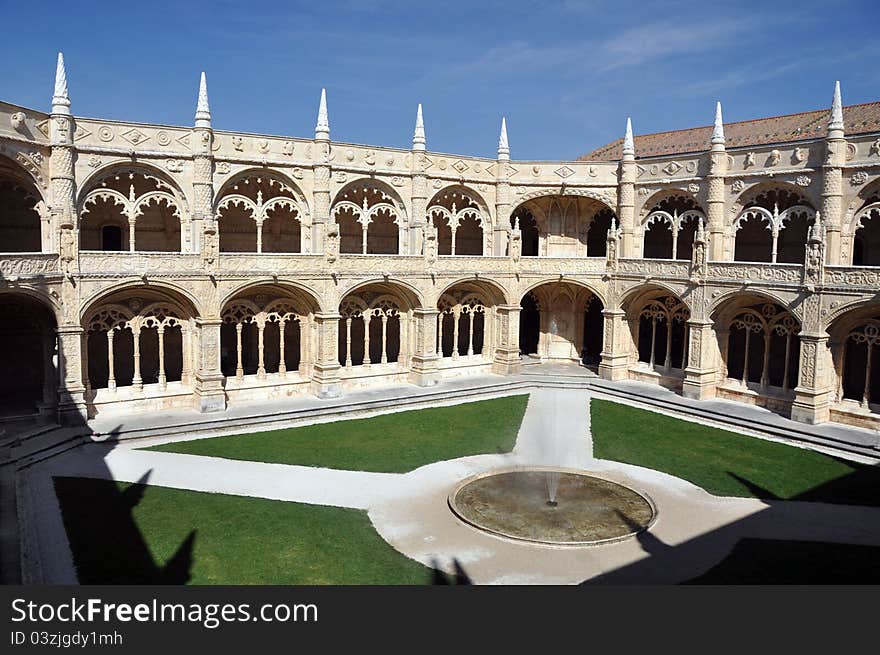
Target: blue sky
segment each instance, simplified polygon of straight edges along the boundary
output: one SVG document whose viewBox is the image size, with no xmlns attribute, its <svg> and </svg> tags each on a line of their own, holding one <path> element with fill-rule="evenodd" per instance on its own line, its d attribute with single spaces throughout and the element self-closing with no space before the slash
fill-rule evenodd
<svg viewBox="0 0 880 655">
<path fill-rule="evenodd" d="M 0 0 L 5 26 L 0 48 L 0 99 L 47 111 L 57 50 L 65 52 L 73 111 L 78 115 L 183 125 L 192 125 L 199 71 L 206 69 L 215 128 L 311 137 L 321 86 L 327 87 L 333 139 L 409 148 L 417 102 L 423 102 L 429 150 L 494 157 L 501 115 L 507 116 L 512 154 L 515 159 L 570 159 L 621 136 L 627 114 L 632 116 L 636 134 L 710 124 L 716 98 L 722 101 L 727 122 L 829 106 L 835 78 L 841 80 L 845 105 L 880 99 L 879 1 L 873 0 L 714 3 L 668 0 L 657 2 L 546 0 L 542 2 L 481 2 L 373 0 L 262 3 L 224 0 L 209 2 L 27 2 Z"/>
</svg>

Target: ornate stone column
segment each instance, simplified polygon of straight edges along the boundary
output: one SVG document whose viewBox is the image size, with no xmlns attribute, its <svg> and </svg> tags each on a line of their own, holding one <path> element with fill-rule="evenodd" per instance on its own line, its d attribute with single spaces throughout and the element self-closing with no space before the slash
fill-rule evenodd
<svg viewBox="0 0 880 655">
<path fill-rule="evenodd" d="M 224 389 L 224 379 L 220 366 L 220 334 L 222 322 L 219 318 L 202 319 L 198 317 L 195 321 L 195 340 L 198 346 L 198 363 L 195 376 L 194 393 L 195 407 L 202 412 L 224 411 L 226 407 L 226 397 Z"/>
<path fill-rule="evenodd" d="M 329 398 L 341 396 L 340 371 L 340 365 L 338 359 L 338 335 L 340 315 L 336 312 L 318 312 L 314 315 L 317 337 L 317 357 L 312 369 L 311 385 L 313 394 L 321 398 Z"/>
<path fill-rule="evenodd" d="M 59 418 L 63 423 L 78 423 L 87 418 L 82 370 L 83 330 L 79 322 L 79 288 L 75 281 L 79 272 L 78 263 L 79 246 L 76 234 L 77 216 L 75 199 L 76 187 L 74 166 L 75 150 L 73 146 L 74 121 L 70 111 L 70 104 L 63 55 L 59 53 L 57 62 L 55 82 L 50 120 L 50 172 L 51 188 L 50 219 L 58 233 L 59 255 L 63 278 L 60 289 L 62 310 L 58 328 Z"/>
<path fill-rule="evenodd" d="M 84 395 L 85 387 L 83 383 L 82 364 L 83 329 L 77 325 L 63 325 L 57 329 L 58 341 L 59 404 L 58 408 L 60 421 L 65 424 L 81 424 L 88 416 Z"/>
<path fill-rule="evenodd" d="M 496 306 L 498 325 L 498 341 L 495 351 L 492 367 L 492 371 L 497 374 L 516 374 L 520 372 L 522 366 L 520 356 L 519 329 L 521 306 L 517 305 L 500 305 Z"/>
<path fill-rule="evenodd" d="M 211 123 L 211 116 L 208 99 L 205 73 L 202 71 L 193 134 L 193 191 L 192 228 L 202 239 L 193 243 L 193 250 L 197 252 L 200 250 L 205 258 L 211 258 L 219 252 L 219 238 L 213 214 L 213 158 L 212 154 L 213 134 Z M 214 262 L 212 258 L 206 267 L 209 271 L 213 270 Z"/>
<path fill-rule="evenodd" d="M 634 207 L 634 187 L 636 176 L 636 170 L 634 144 L 631 121 L 628 117 L 624 139 L 622 156 L 619 166 L 618 197 L 617 206 L 617 216 L 620 224 L 621 246 L 621 256 L 626 257 L 635 256 L 634 232 L 635 228 Z"/>
<path fill-rule="evenodd" d="M 842 168 L 845 163 L 847 145 L 844 136 L 843 115 L 839 82 L 836 82 L 833 102 L 826 140 L 826 154 L 822 172 L 822 217 L 826 227 L 826 251 L 827 263 L 832 265 L 840 263 L 842 259 L 841 246 L 841 236 L 843 215 Z"/>
<path fill-rule="evenodd" d="M 326 90 L 322 89 L 318 115 L 315 131 L 315 138 L 312 146 L 313 150 L 314 169 L 313 202 L 314 211 L 312 217 L 312 253 L 324 252 L 327 225 L 332 222 L 330 215 L 330 180 L 331 176 L 330 157 L 330 129 L 326 98 Z"/>
<path fill-rule="evenodd" d="M 428 184 L 425 173 L 426 161 L 425 153 L 426 149 L 426 139 L 421 104 L 418 104 L 417 114 L 412 143 L 412 175 L 411 204 L 412 212 L 409 223 L 409 254 L 423 254 L 423 237 L 424 227 L 427 221 Z"/>
<path fill-rule="evenodd" d="M 708 259 L 714 261 L 721 261 L 725 259 L 724 253 L 726 229 L 725 210 L 725 177 L 728 167 L 722 116 L 721 103 L 717 102 L 714 128 L 711 141 L 709 173 L 707 177 L 708 186 L 707 199 L 707 217 L 709 238 Z"/>
<path fill-rule="evenodd" d="M 510 221 L 511 206 L 510 201 L 510 186 L 508 179 L 510 152 L 505 120 L 503 117 L 500 132 L 497 155 L 495 218 L 494 225 L 493 256 L 504 256 L 507 252 L 509 235 L 511 230 Z"/>
<path fill-rule="evenodd" d="M 828 421 L 837 386 L 834 374 L 832 355 L 829 346 L 829 335 L 821 327 L 821 315 L 822 299 L 820 294 L 807 292 L 807 296 L 802 304 L 803 310 L 802 329 L 800 333 L 800 355 L 798 380 L 791 412 L 791 419 L 801 422 L 812 424 Z"/>
<path fill-rule="evenodd" d="M 415 339 L 415 352 L 411 358 L 409 381 L 413 384 L 424 387 L 437 385 L 440 381 L 439 361 L 441 356 L 436 351 L 437 335 L 437 318 L 439 314 L 438 310 L 433 308 L 415 308 L 412 315 L 412 323 Z"/>
</svg>

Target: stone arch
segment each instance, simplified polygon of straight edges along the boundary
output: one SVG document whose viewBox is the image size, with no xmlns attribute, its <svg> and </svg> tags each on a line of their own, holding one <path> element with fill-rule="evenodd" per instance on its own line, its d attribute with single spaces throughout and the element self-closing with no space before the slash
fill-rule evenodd
<svg viewBox="0 0 880 655">
<path fill-rule="evenodd" d="M 191 384 L 196 358 L 195 320 L 198 316 L 196 306 L 185 296 L 158 285 L 140 284 L 107 290 L 88 301 L 82 314 L 84 333 L 83 366 L 86 376 L 87 402 L 107 400 L 106 394 L 115 394 L 120 387 L 128 387 L 127 392 L 136 395 L 142 393 L 147 385 L 162 393 L 171 385 L 187 387 Z"/>
<path fill-rule="evenodd" d="M 742 192 L 731 206 L 732 216 L 731 230 L 733 235 L 734 261 L 743 261 L 781 263 L 804 263 L 804 246 L 809 228 L 815 219 L 816 213 L 814 201 L 803 188 L 781 181 L 758 183 Z"/>
<path fill-rule="evenodd" d="M 321 303 L 321 294 L 313 288 L 301 282 L 291 279 L 280 277 L 276 278 L 270 278 L 251 280 L 237 286 L 225 294 L 219 303 L 219 310 L 226 306 L 233 298 L 244 295 L 256 288 L 270 285 L 274 285 L 289 294 L 301 296 L 310 313 L 321 311 L 335 311 L 336 307 L 326 308 Z"/>
<path fill-rule="evenodd" d="M 522 256 L 596 256 L 589 252 L 589 243 L 603 242 L 608 231 L 603 220 L 600 238 L 595 235 L 590 236 L 592 226 L 596 219 L 614 211 L 605 195 L 591 190 L 566 189 L 558 193 L 541 190 L 522 195 L 511 213 L 511 228 L 520 228 L 522 236 Z"/>
<path fill-rule="evenodd" d="M 392 277 L 388 277 L 383 279 L 370 279 L 357 283 L 342 293 L 342 297 L 356 294 L 365 288 L 377 285 L 381 285 L 396 290 L 406 301 L 408 309 L 414 309 L 426 306 L 422 292 L 415 286 L 407 281 Z"/>
<path fill-rule="evenodd" d="M 542 361 L 551 360 L 575 361 L 589 365 L 598 365 L 602 349 L 604 333 L 602 313 L 605 307 L 602 296 L 589 285 L 579 281 L 554 279 L 531 284 L 522 291 L 520 298 L 520 330 L 519 339 L 521 354 L 539 357 Z"/>
<path fill-rule="evenodd" d="M 880 413 L 880 303 L 876 299 L 870 302 L 850 306 L 838 314 L 830 321 L 828 330 L 829 338 L 828 346 L 831 352 L 836 382 L 835 400 L 850 411 Z"/>
<path fill-rule="evenodd" d="M 263 177 L 274 180 L 285 188 L 297 202 L 303 215 L 311 216 L 311 207 L 307 196 L 302 190 L 299 184 L 290 176 L 274 168 L 249 167 L 233 174 L 225 181 L 215 195 L 213 209 L 215 213 L 220 199 L 232 191 L 236 191 L 235 186 L 250 178 Z"/>
<path fill-rule="evenodd" d="M 642 367 L 669 377 L 682 378 L 686 367 L 689 336 L 688 321 L 691 315 L 690 304 L 676 292 L 665 285 L 655 283 L 632 288 L 620 299 L 620 304 L 625 313 L 632 337 L 633 350 L 630 354 L 631 359 L 641 362 Z"/>
<path fill-rule="evenodd" d="M 442 291 L 437 300 L 437 334 L 436 351 L 442 359 L 456 360 L 462 357 L 489 359 L 494 355 L 496 327 L 496 306 L 505 302 L 503 291 L 494 283 L 482 280 L 464 279 L 449 285 Z"/>
<path fill-rule="evenodd" d="M 0 340 L 3 344 L 3 366 L 5 373 L 0 379 L 0 417 L 7 418 L 36 414 L 51 415 L 58 405 L 57 390 L 60 382 L 58 372 L 58 342 L 56 334 L 57 322 L 54 304 L 41 294 L 30 290 L 0 290 Z"/>
<path fill-rule="evenodd" d="M 91 310 L 109 297 L 120 292 L 136 291 L 142 289 L 155 290 L 174 298 L 177 303 L 194 317 L 200 317 L 205 315 L 202 303 L 197 296 L 187 289 L 174 283 L 163 280 L 150 280 L 146 285 L 140 277 L 135 279 L 124 280 L 98 290 L 87 297 L 81 303 L 80 317 L 83 321 Z"/>
<path fill-rule="evenodd" d="M 397 192 L 389 185 L 374 178 L 361 178 L 348 183 L 337 192 L 331 205 L 330 214 L 339 227 L 341 253 L 362 254 L 406 254 L 408 221 L 405 205 Z"/>
<path fill-rule="evenodd" d="M 715 303 L 710 314 L 713 320 L 722 364 L 720 375 L 723 385 L 730 386 L 742 391 L 757 391 L 762 398 L 773 396 L 789 400 L 793 399 L 794 389 L 798 382 L 800 350 L 799 334 L 801 327 L 799 319 L 789 308 L 787 304 L 775 301 L 767 294 L 749 290 L 727 295 Z"/>
<path fill-rule="evenodd" d="M 850 262 L 855 266 L 880 266 L 880 180 L 876 180 L 864 187 L 850 205 L 846 222 L 843 227 L 842 246 L 844 262 Z M 858 210 L 854 210 L 854 206 L 858 206 Z"/>
<path fill-rule="evenodd" d="M 481 288 L 490 300 L 495 304 L 506 304 L 510 302 L 508 292 L 503 284 L 490 278 L 481 277 L 477 278 L 471 276 L 458 279 L 446 285 L 441 291 L 437 298 L 456 286 L 468 284 Z"/>
<path fill-rule="evenodd" d="M 487 204 L 480 194 L 465 185 L 448 185 L 436 192 L 427 205 L 427 219 L 438 231 L 438 255 L 482 255 L 492 251 L 492 223 Z"/>
<path fill-rule="evenodd" d="M 843 221 L 843 229 L 844 235 L 852 235 L 857 228 L 858 218 L 857 214 L 866 206 L 875 202 L 880 201 L 880 178 L 873 180 L 861 187 L 848 203 Z"/>
<path fill-rule="evenodd" d="M 832 324 L 838 321 L 843 315 L 857 312 L 866 308 L 871 308 L 880 303 L 880 294 L 869 297 L 863 297 L 853 301 L 847 302 L 832 309 L 822 318 L 822 325 L 826 331 L 830 333 Z"/>
<path fill-rule="evenodd" d="M 148 164 L 115 162 L 103 167 L 90 176 L 82 187 L 77 202 L 81 250 L 110 250 L 114 249 L 129 250 L 175 252 L 187 252 L 191 250 L 190 217 L 185 194 L 174 178 L 165 171 Z"/>
<path fill-rule="evenodd" d="M 395 281 L 372 281 L 357 285 L 344 294 L 339 304 L 339 311 L 341 318 L 338 340 L 339 362 L 347 373 L 352 374 L 355 367 L 364 372 L 372 367 L 380 367 L 379 372 L 396 372 L 407 368 L 414 349 L 414 331 L 413 310 L 421 305 L 420 296 L 408 285 Z"/>
<path fill-rule="evenodd" d="M 690 260 L 693 252 L 693 242 L 699 223 L 706 223 L 706 216 L 695 195 L 686 190 L 676 189 L 664 189 L 653 194 L 645 203 L 640 211 L 639 228 L 642 233 L 642 253 L 645 258 L 674 259 Z"/>
<path fill-rule="evenodd" d="M 0 155 L 0 245 L 0 252 L 38 252 L 51 250 L 51 234 L 48 209 L 41 189 L 26 169 L 16 162 Z"/>
<path fill-rule="evenodd" d="M 279 383 L 306 380 L 314 360 L 315 347 L 313 333 L 314 315 L 319 309 L 319 303 L 315 295 L 301 286 L 282 282 L 259 281 L 241 286 L 225 296 L 220 308 L 221 328 L 220 349 L 221 371 L 229 384 L 240 386 L 246 383 L 245 376 L 254 376 L 256 380 L 271 379 Z"/>
<path fill-rule="evenodd" d="M 221 252 L 279 252 L 290 253 L 309 252 L 311 248 L 311 221 L 308 203 L 300 187 L 288 177 L 274 170 L 249 168 L 237 173 L 224 183 L 214 201 L 214 213 L 217 218 Z"/>
<path fill-rule="evenodd" d="M 724 292 L 710 302 L 706 312 L 708 316 L 713 316 L 718 314 L 725 306 L 732 307 L 730 303 L 740 297 L 753 296 L 763 301 L 777 304 L 793 314 L 800 321 L 800 312 L 799 307 L 779 296 L 767 289 L 755 289 L 749 288 L 748 290 L 736 289 Z"/>
</svg>

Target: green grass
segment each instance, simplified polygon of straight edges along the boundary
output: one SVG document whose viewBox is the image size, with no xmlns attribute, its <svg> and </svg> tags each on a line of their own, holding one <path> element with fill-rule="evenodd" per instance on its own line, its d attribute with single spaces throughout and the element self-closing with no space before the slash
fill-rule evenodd
<svg viewBox="0 0 880 655">
<path fill-rule="evenodd" d="M 327 584 L 428 584 L 433 571 L 397 552 L 377 534 L 364 511 L 182 490 L 139 484 L 119 484 L 107 480 L 56 477 L 55 486 L 79 578 L 81 584 L 264 584 L 322 585 Z"/>
<path fill-rule="evenodd" d="M 229 459 L 375 472 L 404 473 L 430 463 L 472 455 L 509 452 L 513 449 L 529 395 L 518 395 L 470 403 L 388 414 L 371 418 L 350 420 L 265 432 L 202 439 L 158 445 L 146 450 L 219 457 Z"/>
<path fill-rule="evenodd" d="M 880 469 L 850 462 L 816 452 L 733 433 L 723 430 L 604 400 L 592 399 L 591 416 L 595 456 L 658 470 L 687 480 L 716 495 L 880 506 Z"/>
</svg>

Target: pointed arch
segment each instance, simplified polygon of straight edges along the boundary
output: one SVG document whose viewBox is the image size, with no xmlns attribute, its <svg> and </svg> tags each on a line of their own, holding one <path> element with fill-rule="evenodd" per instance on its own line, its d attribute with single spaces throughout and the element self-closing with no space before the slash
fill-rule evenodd
<svg viewBox="0 0 880 655">
<path fill-rule="evenodd" d="M 48 210 L 41 190 L 26 169 L 12 160 L 0 155 L 0 245 L 0 252 L 40 252 L 50 250 L 51 238 L 48 221 Z"/>
</svg>

